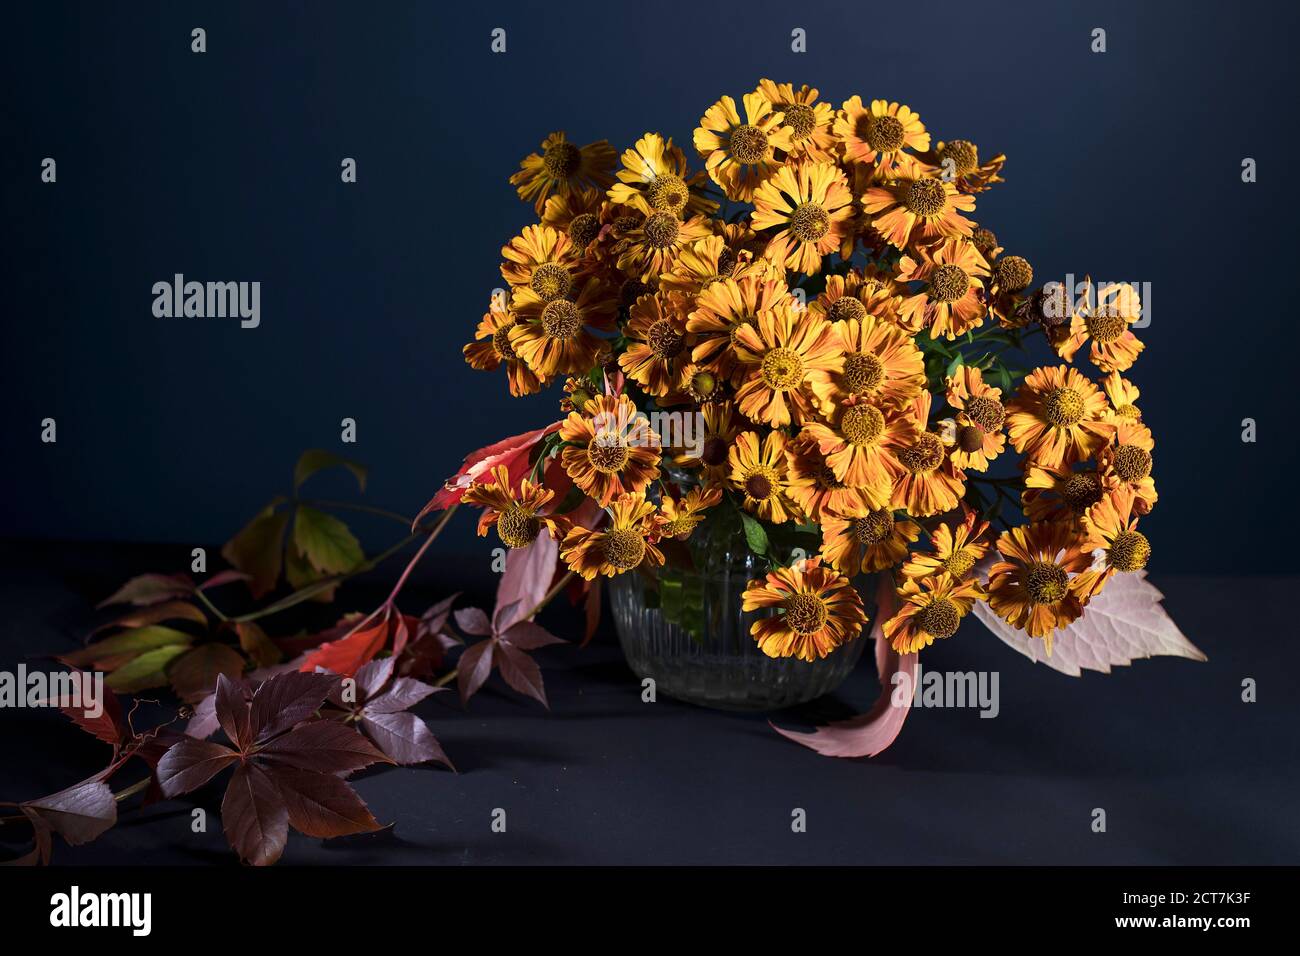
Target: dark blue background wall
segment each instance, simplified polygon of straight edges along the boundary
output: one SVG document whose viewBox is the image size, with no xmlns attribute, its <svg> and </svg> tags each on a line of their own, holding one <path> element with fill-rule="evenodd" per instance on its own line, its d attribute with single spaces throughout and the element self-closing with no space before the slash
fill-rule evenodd
<svg viewBox="0 0 1300 956">
<path fill-rule="evenodd" d="M 1295 5 L 1175 3 L 588 3 L 557 4 L 235 3 L 27 4 L 2 14 L 4 255 L 0 535 L 220 542 L 287 480 L 298 451 L 314 445 L 349 452 L 373 468 L 368 501 L 412 513 L 471 448 L 555 418 L 553 399 L 511 400 L 500 377 L 471 372 L 459 355 L 498 280 L 498 247 L 530 219 L 505 179 L 551 129 L 626 147 L 645 130 L 661 130 L 687 146 L 699 114 L 724 91 L 738 97 L 763 76 L 817 85 L 834 104 L 854 93 L 908 102 L 939 138 L 967 138 L 1008 155 L 1007 183 L 980 197 L 976 216 L 1047 279 L 1072 273 L 1152 282 L 1153 325 L 1142 334 L 1149 348 L 1132 372 L 1155 436 L 1160 505 L 1145 527 L 1157 546 L 1153 570 L 1296 570 L 1300 561 L 1289 539 L 1297 458 L 1293 419 L 1295 239 Z M 261 280 L 263 324 L 153 318 L 151 285 L 178 272 L 203 280 Z M 437 546 L 463 551 L 473 535 L 466 517 Z M 338 446 L 339 419 L 359 421 L 359 444 Z M 359 184 L 339 182 L 342 157 L 359 160 Z M 58 185 L 38 181 L 44 156 L 58 159 Z M 57 418 L 58 444 L 40 444 L 39 421 Z M 489 52 L 491 28 L 508 30 L 508 53 Z M 1240 442 L 1242 418 L 1259 420 L 1258 444 Z M 208 53 L 190 53 L 190 29 L 207 29 Z M 1108 53 L 1089 52 L 1092 28 L 1107 29 Z M 1240 162 L 1257 159 L 1260 182 L 1242 184 Z M 790 52 L 791 28 L 807 30 L 808 53 Z"/>
</svg>

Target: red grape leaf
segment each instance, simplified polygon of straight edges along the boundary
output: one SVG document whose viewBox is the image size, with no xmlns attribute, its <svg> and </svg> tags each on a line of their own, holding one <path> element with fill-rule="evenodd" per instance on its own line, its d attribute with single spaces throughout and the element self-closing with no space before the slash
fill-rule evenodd
<svg viewBox="0 0 1300 956">
<path fill-rule="evenodd" d="M 264 744 L 258 752 L 259 756 L 273 763 L 325 774 L 346 773 L 363 768 L 377 762 L 392 762 L 387 756 L 351 727 L 333 720 L 321 720 L 305 724 Z"/>
<path fill-rule="evenodd" d="M 496 662 L 501 675 L 508 685 L 518 692 L 534 698 L 549 709 L 549 705 L 546 698 L 540 668 L 527 653 L 508 643 L 502 642 L 497 645 Z"/>
<path fill-rule="evenodd" d="M 533 621 L 520 621 L 509 628 L 500 638 L 503 642 L 521 650 L 532 650 L 551 645 L 568 643 L 562 639 L 557 637 Z"/>
<path fill-rule="evenodd" d="M 464 608 L 455 611 L 453 615 L 457 626 L 468 634 L 476 636 L 486 636 L 492 633 L 491 623 L 484 611 L 478 608 Z"/>
<path fill-rule="evenodd" d="M 222 556 L 235 568 L 248 575 L 248 585 L 254 598 L 259 598 L 275 588 L 281 573 L 283 557 L 283 540 L 288 521 L 288 512 L 277 512 L 278 499 L 257 515 L 222 548 Z"/>
<path fill-rule="evenodd" d="M 157 763 L 157 777 L 164 797 L 173 798 L 201 787 L 227 766 L 240 760 L 239 754 L 223 745 L 186 736 L 169 748 Z"/>
<path fill-rule="evenodd" d="M 519 621 L 528 619 L 546 596 L 555 573 L 558 557 L 558 544 L 550 535 L 541 534 L 526 548 L 510 550 L 506 560 L 506 568 L 498 587 L 492 623 L 495 633 L 501 634 Z"/>
<path fill-rule="evenodd" d="M 485 640 L 466 648 L 459 659 L 457 684 L 463 706 L 484 683 L 492 670 L 494 640 Z"/>
<path fill-rule="evenodd" d="M 92 841 L 113 825 L 117 820 L 116 801 L 110 787 L 98 775 L 55 794 L 23 803 L 24 812 L 36 815 L 62 836 L 67 843 L 74 846 Z"/>
<path fill-rule="evenodd" d="M 223 827 L 230 844 L 243 861 L 259 866 L 273 864 L 281 856 L 287 840 L 288 812 L 277 788 L 267 773 L 252 763 L 242 763 L 237 767 L 224 796 L 222 810 Z"/>
<path fill-rule="evenodd" d="M 361 799 L 346 781 L 332 775 L 279 767 L 267 771 L 272 777 L 287 810 L 289 824 L 306 835 L 321 838 L 334 837 L 377 830 L 380 826 Z"/>
<path fill-rule="evenodd" d="M 116 694 L 106 691 L 98 702 L 99 715 L 93 717 L 89 711 L 87 696 L 83 693 L 79 702 L 69 697 L 61 697 L 54 701 L 55 705 L 76 724 L 88 733 L 116 749 L 124 742 L 130 732 L 125 722 L 120 701 Z M 83 679 L 90 678 L 87 672 L 77 672 L 85 675 Z"/>
<path fill-rule="evenodd" d="M 170 575 L 150 573 L 132 578 L 111 596 L 98 604 L 96 608 L 102 608 L 113 604 L 128 603 L 140 606 L 153 604 L 190 594 L 194 591 L 194 582 L 187 576 L 182 574 Z"/>
<path fill-rule="evenodd" d="M 407 712 L 371 712 L 366 710 L 359 723 L 364 733 L 390 758 L 397 764 L 410 765 L 430 761 L 438 762 L 454 769 L 438 741 L 422 720 L 415 715 Z"/>
<path fill-rule="evenodd" d="M 224 675 L 218 675 L 214 704 L 216 719 L 227 736 L 242 752 L 252 743 L 252 736 L 250 732 L 250 712 L 242 683 L 230 679 Z"/>
<path fill-rule="evenodd" d="M 266 740 L 286 731 L 310 717 L 321 707 L 331 690 L 338 682 L 337 678 L 329 675 L 292 671 L 274 676 L 259 685 L 252 697 L 250 712 L 250 733 L 253 740 Z"/>
<path fill-rule="evenodd" d="M 245 662 L 241 655 L 225 644 L 213 641 L 195 647 L 172 662 L 167 670 L 167 675 L 178 697 L 187 703 L 193 704 L 212 693 L 219 673 L 237 680 L 243 673 Z"/>
<path fill-rule="evenodd" d="M 283 658 L 283 654 L 262 628 L 254 622 L 236 622 L 235 627 L 241 647 L 258 667 L 268 667 L 279 663 Z"/>
<path fill-rule="evenodd" d="M 393 713 L 406 710 L 442 689 L 413 679 L 400 677 L 394 679 L 382 693 L 376 694 L 372 691 L 366 691 L 364 711 L 368 714 L 385 713 Z"/>
</svg>

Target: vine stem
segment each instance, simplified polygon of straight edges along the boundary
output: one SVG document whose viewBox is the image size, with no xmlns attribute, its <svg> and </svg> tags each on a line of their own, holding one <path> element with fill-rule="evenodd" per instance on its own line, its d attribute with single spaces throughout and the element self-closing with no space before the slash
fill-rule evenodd
<svg viewBox="0 0 1300 956">
<path fill-rule="evenodd" d="M 378 555 L 364 562 L 350 572 L 313 583 L 264 608 L 230 619 L 233 623 L 244 623 L 266 617 L 292 607 L 349 579 L 372 569 L 399 552 L 423 535 L 427 535 L 427 539 L 420 552 L 421 556 L 429 545 L 442 531 L 460 505 L 455 503 L 447 509 L 437 523 L 430 528 L 420 528 Z"/>
</svg>

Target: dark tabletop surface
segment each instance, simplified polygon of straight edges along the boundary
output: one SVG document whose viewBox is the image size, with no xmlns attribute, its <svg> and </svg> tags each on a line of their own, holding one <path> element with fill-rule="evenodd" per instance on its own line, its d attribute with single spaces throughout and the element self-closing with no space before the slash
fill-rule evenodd
<svg viewBox="0 0 1300 956">
<path fill-rule="evenodd" d="M 978 863 L 1005 864 L 1293 864 L 1299 862 L 1295 624 L 1289 609 L 1300 580 L 1295 577 L 1211 578 L 1153 575 L 1172 614 L 1209 662 L 1162 658 L 1073 679 L 1020 657 L 972 620 L 954 639 L 926 651 L 922 663 L 933 668 L 1000 671 L 1001 708 L 997 719 L 980 719 L 977 710 L 914 710 L 895 746 L 873 760 L 825 758 L 776 736 L 763 717 L 714 712 L 665 699 L 642 704 L 639 683 L 625 666 L 607 619 L 593 646 L 540 651 L 551 712 L 506 690 L 495 676 L 464 713 L 454 694 L 437 695 L 417 706 L 459 769 L 387 768 L 353 778 L 378 820 L 396 825 L 380 834 L 326 841 L 291 835 L 284 862 L 422 864 L 829 864 Z M 62 543 L 0 545 L 0 670 L 32 655 L 73 647 L 103 615 L 92 608 L 129 573 L 175 566 L 179 549 Z M 22 800 L 54 792 L 97 771 L 108 751 L 53 711 L 0 710 L 0 800 Z M 176 802 L 125 812 L 117 827 L 80 849 L 56 844 L 55 863 L 233 864 L 215 815 L 206 834 L 190 833 L 190 803 Z M 877 690 L 868 656 L 838 694 L 779 718 L 794 727 L 866 709 Z M 465 603 L 486 604 L 490 580 L 466 578 L 465 565 L 429 568 L 405 609 L 417 611 L 454 588 L 467 588 Z M 577 616 L 565 607 L 542 616 L 562 636 L 576 636 Z M 1241 702 L 1241 682 L 1249 676 L 1258 681 L 1258 703 Z M 352 608 L 371 600 L 363 582 L 345 594 Z M 491 832 L 494 809 L 507 810 L 507 833 Z M 216 811 L 220 790 L 209 786 L 196 799 Z M 806 810 L 807 832 L 791 832 L 793 809 Z M 1094 808 L 1106 809 L 1107 832 L 1091 831 Z"/>
</svg>

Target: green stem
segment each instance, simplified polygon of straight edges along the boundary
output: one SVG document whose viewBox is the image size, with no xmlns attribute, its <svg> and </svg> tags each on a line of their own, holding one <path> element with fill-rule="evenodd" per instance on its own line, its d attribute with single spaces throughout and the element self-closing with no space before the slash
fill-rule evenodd
<svg viewBox="0 0 1300 956">
<path fill-rule="evenodd" d="M 196 588 L 193 593 L 196 598 L 213 614 L 223 622 L 228 622 L 229 618 L 206 596 L 202 589 Z"/>
</svg>

